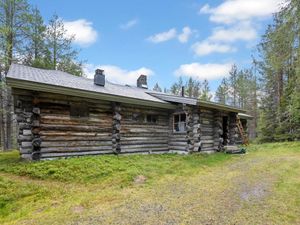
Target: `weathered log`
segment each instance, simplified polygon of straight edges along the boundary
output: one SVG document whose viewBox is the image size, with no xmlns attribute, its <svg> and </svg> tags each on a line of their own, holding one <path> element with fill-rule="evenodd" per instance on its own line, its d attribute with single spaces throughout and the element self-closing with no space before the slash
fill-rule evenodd
<svg viewBox="0 0 300 225">
<path fill-rule="evenodd" d="M 86 151 L 90 151 L 99 150 L 97 151 L 104 150 L 108 150 L 112 151 L 112 147 L 111 144 L 108 146 L 85 146 L 67 147 L 42 147 L 41 150 L 42 154 L 44 152 L 75 152 Z"/>
<path fill-rule="evenodd" d="M 44 159 L 56 157 L 70 157 L 79 156 L 94 155 L 109 154 L 113 153 L 112 150 L 105 150 L 101 151 L 89 151 L 73 152 L 69 152 L 51 153 L 41 153 L 41 154 L 40 158 Z"/>
<path fill-rule="evenodd" d="M 85 126 L 81 125 L 77 126 L 59 125 L 41 124 L 40 127 L 43 130 L 68 131 L 89 131 L 94 132 L 92 131 L 103 132 L 111 132 L 112 128 L 111 127 L 107 127 L 91 126 Z"/>
<path fill-rule="evenodd" d="M 57 141 L 53 142 L 45 141 L 42 142 L 41 147 L 68 147 L 85 146 L 107 146 L 111 145 L 111 140 L 107 140 L 109 141 L 67 141 L 63 142 Z"/>
</svg>

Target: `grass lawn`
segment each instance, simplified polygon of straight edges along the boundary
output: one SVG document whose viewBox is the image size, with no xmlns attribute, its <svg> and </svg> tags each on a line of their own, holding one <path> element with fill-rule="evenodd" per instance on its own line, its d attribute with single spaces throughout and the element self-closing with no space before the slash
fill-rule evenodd
<svg viewBox="0 0 300 225">
<path fill-rule="evenodd" d="M 120 156 L 99 156 L 75 158 L 36 162 L 20 162 L 17 152 L 0 153 L 0 224 L 135 224 L 300 224 L 300 142 L 256 145 L 249 146 L 247 155 L 226 155 L 221 153 L 210 155 L 142 155 Z"/>
</svg>

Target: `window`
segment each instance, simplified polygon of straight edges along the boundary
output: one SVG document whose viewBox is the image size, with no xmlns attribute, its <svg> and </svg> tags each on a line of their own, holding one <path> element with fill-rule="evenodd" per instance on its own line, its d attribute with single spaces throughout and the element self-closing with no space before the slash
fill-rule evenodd
<svg viewBox="0 0 300 225">
<path fill-rule="evenodd" d="M 186 130 L 186 114 L 175 114 L 173 118 L 173 128 L 174 132 L 185 132 Z"/>
<path fill-rule="evenodd" d="M 131 120 L 137 122 L 141 121 L 141 115 L 138 113 L 133 113 L 131 116 Z"/>
<path fill-rule="evenodd" d="M 89 112 L 88 107 L 86 104 L 80 103 L 72 103 L 70 106 L 70 116 L 74 118 L 82 118 L 87 117 L 89 116 Z"/>
<path fill-rule="evenodd" d="M 149 123 L 157 123 L 158 119 L 158 116 L 156 115 L 146 115 L 145 117 L 145 121 Z"/>
</svg>

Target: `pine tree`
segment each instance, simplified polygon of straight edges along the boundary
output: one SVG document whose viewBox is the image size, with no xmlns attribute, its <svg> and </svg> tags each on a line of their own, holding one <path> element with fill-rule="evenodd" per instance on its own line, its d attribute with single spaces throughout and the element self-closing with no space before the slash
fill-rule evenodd
<svg viewBox="0 0 300 225">
<path fill-rule="evenodd" d="M 156 83 L 153 89 L 153 91 L 162 92 L 162 90 L 158 83 Z"/>
<path fill-rule="evenodd" d="M 170 92 L 175 95 L 181 95 L 181 90 L 183 85 L 183 81 L 182 77 L 179 77 L 178 81 L 172 84 L 172 86 L 170 88 Z"/>
<path fill-rule="evenodd" d="M 201 100 L 210 101 L 212 97 L 212 95 L 210 93 L 210 89 L 208 81 L 205 79 L 202 84 L 202 89 L 200 97 Z"/>
<path fill-rule="evenodd" d="M 26 54 L 25 59 L 23 63 L 27 65 L 39 68 L 51 68 L 50 61 L 50 55 L 45 42 L 46 31 L 46 27 L 43 20 L 42 15 L 41 17 L 40 12 L 36 7 L 32 9 L 31 8 L 31 13 L 30 28 L 28 31 L 28 36 L 29 40 L 27 45 L 26 48 Z"/>
<path fill-rule="evenodd" d="M 228 100 L 229 100 L 229 96 L 228 91 L 229 93 L 229 88 L 226 78 L 223 78 L 220 85 L 218 86 L 215 96 L 215 101 L 222 104 L 227 104 Z"/>
<path fill-rule="evenodd" d="M 265 34 L 259 47 L 261 58 L 260 69 L 263 80 L 263 94 L 261 108 L 262 117 L 260 123 L 261 132 L 260 137 L 263 140 L 273 141 L 290 140 L 300 137 L 299 132 L 299 124 L 297 121 L 299 92 L 298 90 L 299 62 L 299 26 L 300 18 L 299 1 L 292 0 L 279 12 L 274 15 L 273 24 L 269 26 Z"/>
<path fill-rule="evenodd" d="M 72 43 L 74 39 L 74 36 L 68 37 L 67 33 L 62 20 L 55 14 L 51 19 L 47 27 L 46 34 L 46 45 L 50 55 L 50 69 L 59 69 L 77 76 L 83 76 L 82 64 L 77 62 L 78 52 L 72 48 Z"/>
<path fill-rule="evenodd" d="M 27 32 L 29 28 L 30 17 L 29 8 L 29 4 L 24 0 L 0 0 L 0 59 L 2 59 L 0 63 L 0 73 L 2 78 L 7 73 L 10 66 L 13 62 L 17 62 L 21 60 L 25 50 L 25 46 L 27 43 Z M 5 85 L 5 80 L 1 79 L 1 86 L 0 93 L 1 103 L 0 107 L 1 113 L 0 112 L 1 120 L 1 137 L 3 149 L 6 150 L 11 148 L 12 140 L 12 121 L 13 123 L 12 114 L 12 101 L 11 92 L 10 88 Z"/>
<path fill-rule="evenodd" d="M 233 106 L 237 106 L 237 82 L 238 70 L 236 65 L 234 64 L 231 69 L 229 73 L 230 77 L 229 75 L 229 82 L 231 89 L 230 93 L 231 97 L 231 102 L 229 103 Z"/>
<path fill-rule="evenodd" d="M 0 3 L 0 52 L 3 56 L 4 64 L 4 71 L 7 72 L 10 66 L 13 61 L 18 61 L 23 54 L 25 50 L 25 46 L 27 42 L 27 33 L 29 29 L 30 19 L 31 17 L 29 11 L 29 4 L 24 0 L 1 0 Z"/>
</svg>

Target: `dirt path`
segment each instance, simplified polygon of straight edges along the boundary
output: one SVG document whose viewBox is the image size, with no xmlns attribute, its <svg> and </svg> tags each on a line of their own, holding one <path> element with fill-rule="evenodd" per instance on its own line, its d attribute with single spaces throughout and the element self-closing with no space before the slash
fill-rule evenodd
<svg viewBox="0 0 300 225">
<path fill-rule="evenodd" d="M 279 167 L 285 163 L 283 162 L 297 159 L 281 157 L 269 157 L 268 159 L 260 157 L 256 157 L 238 156 L 233 162 L 225 164 L 221 167 L 208 168 L 195 175 L 183 178 L 178 178 L 170 177 L 164 180 L 154 187 L 141 189 L 132 193 L 128 199 L 104 212 L 94 212 L 93 216 L 84 217 L 70 224 L 178 224 L 274 224 L 271 213 L 269 213 L 267 203 L 271 198 L 275 184 L 278 179 L 278 175 L 277 170 L 272 170 L 273 167 Z"/>
</svg>

